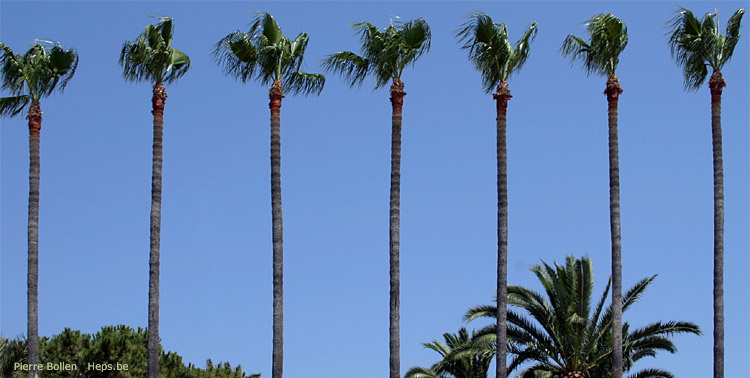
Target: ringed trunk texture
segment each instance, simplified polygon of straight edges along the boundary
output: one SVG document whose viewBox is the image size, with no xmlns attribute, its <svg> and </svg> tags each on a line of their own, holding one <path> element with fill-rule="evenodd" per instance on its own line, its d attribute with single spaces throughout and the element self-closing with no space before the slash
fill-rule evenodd
<svg viewBox="0 0 750 378">
<path fill-rule="evenodd" d="M 273 340 L 272 363 L 272 378 L 282 378 L 283 372 L 283 228 L 281 186 L 281 149 L 280 126 L 280 111 L 283 95 L 281 81 L 275 80 L 269 91 L 271 119 L 271 143 L 270 147 L 271 163 L 271 193 L 272 209 L 273 275 Z"/>
<path fill-rule="evenodd" d="M 497 303 L 496 326 L 497 351 L 496 356 L 496 378 L 507 378 L 507 368 L 506 364 L 507 354 L 507 265 L 508 243 L 508 224 L 507 145 L 506 140 L 507 118 L 506 119 L 508 101 L 511 97 L 507 81 L 501 81 L 497 88 L 497 92 L 492 95 L 496 101 L 497 153 L 497 193 L 498 197 L 497 206 L 497 238 L 498 242 L 497 261 Z"/>
<path fill-rule="evenodd" d="M 391 152 L 390 209 L 389 246 L 390 303 L 389 320 L 389 358 L 390 378 L 400 378 L 400 277 L 399 258 L 400 236 L 400 190 L 401 138 L 402 116 L 403 97 L 407 94 L 403 91 L 404 85 L 398 78 L 394 78 L 390 91 L 391 95 L 390 100 L 392 104 L 392 129 Z"/>
<path fill-rule="evenodd" d="M 612 325 L 613 333 L 612 378 L 623 378 L 622 331 L 622 277 L 621 244 L 620 199 L 619 168 L 618 125 L 618 108 L 619 96 L 623 91 L 615 74 L 610 74 L 608 78 L 605 93 L 607 97 L 608 105 L 609 163 L 610 205 L 611 251 L 612 285 Z"/>
<path fill-rule="evenodd" d="M 161 198 L 162 194 L 162 151 L 163 129 L 163 116 L 165 103 L 167 96 L 164 86 L 161 82 L 157 82 L 153 88 L 152 104 L 153 124 L 152 191 L 151 195 L 150 236 L 149 281 L 148 342 L 147 340 L 148 378 L 159 378 L 159 371 L 159 297 L 160 253 Z"/>
<path fill-rule="evenodd" d="M 42 118 L 39 101 L 33 101 L 30 106 L 28 115 L 29 125 L 29 153 L 30 158 L 29 181 L 28 226 L 27 304 L 27 331 L 28 353 L 28 363 L 36 366 L 39 362 L 38 307 L 38 239 L 40 164 L 40 134 Z M 28 373 L 28 378 L 36 378 L 40 373 L 33 367 Z"/>
<path fill-rule="evenodd" d="M 724 303 L 723 280 L 724 250 L 724 194 L 723 171 L 721 116 L 721 97 L 723 89 L 726 85 L 720 72 L 715 70 L 709 81 L 709 86 L 711 93 L 711 110 L 712 132 L 713 161 L 714 197 L 714 269 L 713 290 L 714 328 L 713 333 L 714 343 L 713 347 L 714 359 L 713 373 L 715 378 L 724 378 Z"/>
</svg>

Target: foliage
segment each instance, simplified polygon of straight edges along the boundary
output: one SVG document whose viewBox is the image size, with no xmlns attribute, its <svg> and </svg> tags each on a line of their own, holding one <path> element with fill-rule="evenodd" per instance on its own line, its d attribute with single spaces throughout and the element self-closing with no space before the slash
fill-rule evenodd
<svg viewBox="0 0 750 378">
<path fill-rule="evenodd" d="M 494 357 L 494 352 L 489 352 L 481 350 L 474 351 L 460 358 L 445 358 L 453 355 L 457 352 L 470 347 L 475 334 L 470 337 L 466 328 L 461 328 L 457 334 L 446 333 L 443 335 L 445 342 L 434 340 L 430 343 L 423 343 L 425 347 L 433 350 L 439 353 L 443 359 L 433 365 L 429 368 L 417 367 L 413 367 L 406 373 L 405 378 L 486 378 L 488 369 Z"/>
<path fill-rule="evenodd" d="M 48 49 L 39 44 L 33 45 L 24 55 L 16 54 L 6 45 L 0 42 L 0 87 L 10 92 L 11 96 L 0 98 L 0 116 L 14 116 L 20 113 L 29 102 L 37 101 L 53 93 L 55 89 L 62 91 L 75 73 L 78 62 L 78 53 L 73 49 L 65 50 L 59 43 Z"/>
<path fill-rule="evenodd" d="M 147 330 L 140 328 L 136 330 L 123 325 L 104 327 L 95 334 L 86 334 L 66 328 L 61 334 L 40 338 L 40 362 L 46 367 L 48 363 L 61 364 L 56 368 L 43 370 L 45 378 L 140 378 L 146 376 L 147 368 Z M 159 358 L 160 377 L 173 378 L 259 378 L 260 374 L 246 375 L 239 364 L 234 370 L 228 362 L 214 365 L 209 358 L 205 369 L 198 368 L 191 364 L 185 365 L 182 361 L 182 357 L 175 353 L 162 351 Z M 3 337 L 0 341 L 0 378 L 17 378 L 26 377 L 26 372 L 14 371 L 13 366 L 14 362 L 27 363 L 26 339 L 9 340 Z M 77 369 L 67 370 L 63 368 L 64 364 L 74 364 Z"/>
<path fill-rule="evenodd" d="M 161 17 L 159 22 L 153 25 L 148 25 L 134 41 L 126 41 L 123 45 L 118 63 L 123 69 L 123 76 L 127 81 L 138 82 L 143 81 L 157 83 L 157 82 L 168 83 L 174 82 L 185 74 L 190 68 L 190 59 L 184 52 L 172 47 L 174 26 L 171 17 Z"/>
<path fill-rule="evenodd" d="M 217 44 L 214 50 L 213 55 L 216 61 L 227 75 L 239 80 L 244 83 L 252 79 L 254 75 L 264 85 L 280 80 L 285 91 L 289 93 L 314 94 L 320 94 L 325 83 L 325 77 L 320 74 L 312 74 L 300 70 L 302 66 L 305 52 L 309 41 L 308 33 L 302 32 L 293 41 L 281 33 L 281 29 L 273 16 L 266 12 L 259 12 L 247 33 L 235 31 L 221 39 Z"/>
<path fill-rule="evenodd" d="M 523 66 L 529 55 L 529 48 L 537 33 L 537 26 L 535 22 L 530 25 L 515 45 L 511 44 L 508 38 L 507 26 L 503 23 L 494 23 L 488 15 L 479 11 L 469 16 L 467 21 L 456 31 L 456 35 L 462 44 L 461 48 L 469 51 L 469 58 L 477 70 L 481 71 L 483 87 L 488 94 L 502 81 L 506 81 L 510 75 L 517 71 Z"/>
<path fill-rule="evenodd" d="M 586 24 L 586 31 L 590 38 L 589 43 L 573 35 L 568 35 L 561 48 L 562 54 L 571 58 L 573 62 L 581 62 L 587 74 L 594 73 L 605 76 L 614 74 L 619 60 L 619 55 L 627 45 L 628 41 L 627 26 L 619 19 L 610 13 L 593 16 Z"/>
<path fill-rule="evenodd" d="M 612 306 L 604 307 L 610 287 L 610 281 L 592 312 L 593 269 L 590 259 L 586 257 L 579 259 L 569 256 L 564 266 L 537 265 L 531 269 L 544 287 L 546 296 L 520 286 L 508 286 L 508 304 L 524 311 L 528 316 L 513 310 L 508 310 L 508 327 L 509 353 L 514 356 L 509 366 L 509 372 L 530 364 L 526 369 L 518 373 L 518 378 L 554 377 L 580 371 L 586 377 L 611 377 L 612 325 Z M 671 336 L 684 333 L 701 334 L 699 327 L 690 322 L 670 321 L 658 321 L 633 330 L 627 322 L 623 324 L 623 343 L 624 371 L 630 371 L 635 363 L 645 357 L 655 357 L 658 351 L 677 352 Z M 464 331 L 463 336 L 452 336 L 451 344 L 438 350 L 443 359 L 430 369 L 413 368 L 414 374 L 411 378 L 443 378 L 450 377 L 485 378 L 487 367 L 470 375 L 447 375 L 440 367 L 452 363 L 462 366 L 494 356 L 496 349 L 495 325 L 491 324 L 473 333 L 470 339 Z M 635 303 L 656 276 L 638 281 L 623 297 L 623 313 Z M 464 318 L 469 321 L 482 317 L 495 320 L 497 307 L 490 305 L 472 307 Z M 673 374 L 659 369 L 643 369 L 630 375 L 629 378 L 671 378 Z M 449 340 L 449 333 L 443 337 Z"/>
<path fill-rule="evenodd" d="M 373 75 L 376 80 L 376 89 L 384 86 L 392 79 L 400 79 L 405 67 L 415 64 L 416 60 L 430 50 L 431 33 L 429 26 L 424 19 L 420 18 L 403 23 L 397 23 L 398 27 L 392 24 L 382 31 L 367 21 L 351 25 L 361 37 L 361 55 L 348 51 L 343 51 L 330 55 L 324 59 L 322 65 L 326 71 L 333 72 L 341 76 L 348 82 L 350 86 L 361 85 L 367 75 Z"/>
<path fill-rule="evenodd" d="M 680 8 L 677 15 L 671 21 L 669 43 L 672 56 L 683 70 L 685 89 L 696 90 L 701 86 L 708 74 L 707 66 L 711 66 L 714 71 L 720 71 L 724 64 L 729 61 L 740 36 L 741 19 L 744 14 L 744 9 L 737 10 L 729 19 L 726 29 L 726 35 L 722 35 L 719 30 L 718 19 L 718 14 L 707 13 L 702 20 L 697 19 L 692 12 L 684 8 Z"/>
</svg>

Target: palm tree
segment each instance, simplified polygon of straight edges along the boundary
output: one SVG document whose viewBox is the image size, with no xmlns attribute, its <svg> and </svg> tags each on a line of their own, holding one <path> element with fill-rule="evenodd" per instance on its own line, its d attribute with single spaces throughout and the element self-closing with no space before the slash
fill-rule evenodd
<svg viewBox="0 0 750 378">
<path fill-rule="evenodd" d="M 390 204 L 389 249 L 390 302 L 389 311 L 389 364 L 390 378 L 400 378 L 400 285 L 399 255 L 400 239 L 400 196 L 401 136 L 403 99 L 406 94 L 401 77 L 405 68 L 429 51 L 431 36 L 429 26 L 424 19 L 420 18 L 395 25 L 391 22 L 389 27 L 381 30 L 366 21 L 351 25 L 361 38 L 361 56 L 351 51 L 342 51 L 328 56 L 323 62 L 323 66 L 326 71 L 333 72 L 343 77 L 351 87 L 361 85 L 367 75 L 373 75 L 376 81 L 375 89 L 381 88 L 392 80 L 390 89 L 392 109 Z"/>
<path fill-rule="evenodd" d="M 52 94 L 55 89 L 63 90 L 76 71 L 78 60 L 77 52 L 73 49 L 66 50 L 58 44 L 48 49 L 39 44 L 33 45 L 24 55 L 16 54 L 6 45 L 0 42 L 0 74 L 2 82 L 1 87 L 9 91 L 11 96 L 0 98 L 0 116 L 16 116 L 28 106 L 30 167 L 29 173 L 28 234 L 27 319 L 28 359 L 29 364 L 39 364 L 38 308 L 38 243 L 40 160 L 40 134 L 42 119 L 40 100 Z M 37 377 L 38 372 L 34 368 L 28 372 L 30 377 Z"/>
<path fill-rule="evenodd" d="M 573 35 L 568 35 L 561 48 L 562 54 L 571 58 L 573 62 L 578 61 L 582 63 L 587 74 L 594 73 L 608 76 L 605 92 L 608 103 L 609 157 L 610 215 L 612 282 L 613 320 L 615 325 L 612 339 L 614 352 L 612 356 L 613 378 L 622 378 L 623 364 L 621 351 L 622 339 L 622 309 L 619 305 L 622 301 L 621 227 L 620 218 L 618 126 L 618 106 L 619 96 L 623 91 L 619 84 L 619 80 L 615 73 L 619 59 L 619 54 L 624 50 L 628 41 L 627 28 L 621 20 L 610 13 L 593 16 L 587 23 L 587 33 L 590 38 L 590 43 Z"/>
<path fill-rule="evenodd" d="M 457 36 L 463 44 L 461 47 L 469 51 L 469 59 L 481 73 L 485 93 L 489 93 L 497 86 L 493 97 L 496 101 L 497 155 L 497 204 L 498 210 L 497 233 L 498 242 L 497 263 L 497 297 L 499 301 L 496 325 L 496 336 L 499 341 L 496 359 L 496 378 L 507 378 L 506 356 L 507 352 L 506 320 L 507 304 L 507 263 L 508 235 L 507 160 L 506 135 L 507 121 L 506 117 L 508 101 L 511 97 L 507 81 L 510 76 L 521 68 L 528 58 L 530 45 L 537 33 L 537 23 L 532 23 L 513 47 L 509 40 L 505 23 L 494 23 L 488 15 L 479 12 L 469 16 L 469 20 L 457 31 Z"/>
<path fill-rule="evenodd" d="M 531 269 L 543 286 L 546 296 L 526 288 L 515 286 L 508 287 L 508 300 L 510 305 L 522 309 L 531 319 L 515 311 L 508 311 L 509 328 L 508 333 L 514 358 L 509 367 L 511 371 L 526 363 L 534 364 L 517 375 L 521 378 L 531 378 L 541 376 L 557 376 L 565 378 L 596 377 L 607 378 L 612 376 L 613 305 L 603 308 L 611 285 L 610 280 L 592 313 L 593 267 L 589 257 L 577 259 L 569 255 L 564 266 L 536 265 Z M 675 334 L 690 333 L 700 335 L 699 327 L 691 322 L 671 321 L 658 321 L 631 331 L 628 322 L 623 325 L 623 343 L 620 351 L 624 356 L 624 371 L 630 371 L 635 363 L 645 357 L 654 357 L 658 351 L 676 352 L 676 348 L 670 337 Z M 623 312 L 631 307 L 639 298 L 656 277 L 655 275 L 640 281 L 627 291 L 621 302 Z M 476 332 L 473 338 L 474 348 L 480 350 L 494 347 L 494 324 Z M 471 308 L 464 317 L 469 321 L 480 317 L 495 318 L 496 306 L 485 305 Z M 648 368 L 632 374 L 628 378 L 673 378 L 672 374 L 661 369 Z"/>
<path fill-rule="evenodd" d="M 158 23 L 147 26 L 134 41 L 126 41 L 122 47 L 119 63 L 123 70 L 123 76 L 126 81 L 154 83 L 152 99 L 153 133 L 152 180 L 150 226 L 149 292 L 148 315 L 148 378 L 157 378 L 159 373 L 158 363 L 159 351 L 159 282 L 162 175 L 162 148 L 164 107 L 167 96 L 164 85 L 175 81 L 181 77 L 190 69 L 190 59 L 186 54 L 172 47 L 174 22 L 170 17 L 162 17 Z"/>
<path fill-rule="evenodd" d="M 283 226 L 281 192 L 281 171 L 280 109 L 284 95 L 282 88 L 288 93 L 297 94 L 320 94 L 325 83 L 325 77 L 320 74 L 312 74 L 300 70 L 309 39 L 308 33 L 301 32 L 293 41 L 283 35 L 280 27 L 272 15 L 266 12 L 258 12 L 247 34 L 236 30 L 218 41 L 213 56 L 226 74 L 244 83 L 254 78 L 264 85 L 271 84 L 269 91 L 271 122 L 271 183 L 273 262 L 273 333 L 272 378 L 281 378 L 283 373 Z"/>
<path fill-rule="evenodd" d="M 430 343 L 423 343 L 424 347 L 431 349 L 440 354 L 442 360 L 434 364 L 429 368 L 417 367 L 413 367 L 406 373 L 405 378 L 487 378 L 487 372 L 492 361 L 496 353 L 494 351 L 476 350 L 457 356 L 457 352 L 469 349 L 473 346 L 474 331 L 470 337 L 466 328 L 461 328 L 457 334 L 448 333 L 442 334 L 445 342 L 434 340 Z"/>
<path fill-rule="evenodd" d="M 724 378 L 724 306 L 723 283 L 724 247 L 724 196 L 721 115 L 721 98 L 723 87 L 726 85 L 720 70 L 731 57 L 740 36 L 741 20 L 745 9 L 738 9 L 729 19 L 726 30 L 726 36 L 719 33 L 718 14 L 707 13 L 702 20 L 697 19 L 690 10 L 681 8 L 671 22 L 671 34 L 669 41 L 672 56 L 683 70 L 685 90 L 696 90 L 700 88 L 708 75 L 708 65 L 713 69 L 708 84 L 711 95 L 711 107 L 713 158 L 714 200 L 714 273 L 713 288 L 714 330 L 713 334 L 714 342 L 714 365 L 713 370 L 714 378 Z"/>
</svg>

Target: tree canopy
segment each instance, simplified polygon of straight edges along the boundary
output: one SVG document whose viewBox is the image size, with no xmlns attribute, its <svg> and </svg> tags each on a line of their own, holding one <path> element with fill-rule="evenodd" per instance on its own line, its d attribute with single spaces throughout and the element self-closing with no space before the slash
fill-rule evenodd
<svg viewBox="0 0 750 378">
<path fill-rule="evenodd" d="M 320 94 L 325 84 L 325 77 L 321 74 L 313 74 L 301 70 L 306 49 L 309 42 L 309 35 L 303 31 L 293 41 L 283 34 L 280 27 L 275 19 L 270 13 L 259 11 L 248 32 L 234 31 L 223 38 L 216 44 L 213 54 L 215 59 L 226 75 L 234 78 L 244 83 L 250 80 L 255 79 L 266 85 L 276 81 L 281 81 L 285 92 L 295 94 Z"/>
<path fill-rule="evenodd" d="M 373 75 L 376 81 L 375 89 L 380 88 L 386 85 L 392 79 L 400 79 L 405 67 L 415 64 L 418 58 L 429 51 L 431 38 L 430 27 L 424 19 L 419 18 L 403 23 L 392 24 L 382 31 L 368 22 L 360 22 L 352 25 L 353 29 L 360 34 L 361 42 L 361 55 L 348 51 L 343 51 L 327 56 L 322 64 L 326 71 L 333 72 L 343 77 L 350 86 L 360 86 L 368 75 Z"/>
<path fill-rule="evenodd" d="M 43 370 L 44 378 L 140 378 L 146 376 L 146 360 L 147 331 L 141 327 L 136 330 L 124 325 L 102 327 L 96 334 L 88 334 L 67 328 L 59 334 L 40 338 L 40 362 L 44 365 L 51 363 L 75 364 L 78 369 L 68 370 L 61 368 Z M 259 374 L 249 375 L 243 372 L 241 365 L 234 368 L 227 362 L 215 364 L 209 359 L 204 370 L 191 364 L 184 364 L 181 356 L 174 352 L 161 351 L 159 359 L 160 376 L 173 378 L 260 378 Z M 27 376 L 27 372 L 14 369 L 14 362 L 27 363 L 26 347 L 26 340 L 22 338 L 11 340 L 0 336 L 0 378 L 22 378 Z M 119 371 L 116 364 L 121 365 Z M 126 364 L 127 370 L 122 369 Z"/>
<path fill-rule="evenodd" d="M 718 14 L 707 13 L 701 21 L 690 11 L 684 8 L 680 8 L 677 14 L 671 21 L 669 25 L 670 32 L 669 40 L 670 52 L 677 63 L 683 70 L 685 88 L 689 90 L 696 90 L 702 85 L 708 75 L 708 65 L 715 71 L 719 71 L 731 57 L 740 36 L 741 20 L 744 14 L 745 9 L 739 9 L 729 18 L 726 29 L 726 36 L 720 33 L 718 22 Z"/>
<path fill-rule="evenodd" d="M 510 43 L 506 23 L 494 23 L 488 14 L 477 12 L 470 15 L 467 20 L 455 34 L 462 43 L 461 48 L 469 51 L 469 59 L 481 73 L 484 90 L 489 93 L 502 81 L 507 81 L 510 75 L 518 71 L 525 63 L 529 55 L 530 45 L 533 41 L 537 33 L 537 26 L 535 22 L 528 26 L 521 38 L 514 45 Z"/>
<path fill-rule="evenodd" d="M 37 43 L 33 45 L 24 55 L 16 54 L 4 43 L 0 42 L 0 88 L 9 91 L 11 96 L 0 98 L 0 116 L 14 116 L 21 112 L 29 102 L 36 101 L 51 94 L 57 89 L 62 91 L 75 73 L 78 62 L 78 55 L 75 49 L 64 49 L 59 43 L 49 48 Z"/>
<path fill-rule="evenodd" d="M 123 76 L 127 81 L 138 82 L 144 81 L 153 82 L 171 83 L 183 76 L 190 69 L 190 60 L 187 54 L 177 49 L 172 47 L 174 23 L 170 17 L 161 17 L 159 22 L 153 25 L 148 25 L 134 41 L 126 41 L 123 45 L 118 63 L 123 69 Z"/>
</svg>

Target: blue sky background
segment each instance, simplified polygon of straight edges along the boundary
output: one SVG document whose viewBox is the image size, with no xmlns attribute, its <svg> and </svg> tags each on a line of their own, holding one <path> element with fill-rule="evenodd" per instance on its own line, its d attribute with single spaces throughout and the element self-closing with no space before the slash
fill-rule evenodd
<svg viewBox="0 0 750 378">
<path fill-rule="evenodd" d="M 609 276 L 608 170 L 605 78 L 586 74 L 562 58 L 558 50 L 567 33 L 584 36 L 584 22 L 595 13 L 612 12 L 627 24 L 630 38 L 617 70 L 623 89 L 619 111 L 623 262 L 624 288 L 653 273 L 660 276 L 623 319 L 638 327 L 657 320 L 683 320 L 698 323 L 705 335 L 675 337 L 678 355 L 661 354 L 636 366 L 665 368 L 679 377 L 708 377 L 712 370 L 712 174 L 709 89 L 683 92 L 681 72 L 668 54 L 665 25 L 680 4 L 700 16 L 718 6 L 722 31 L 729 16 L 748 2 L 242 2 L 27 2 L 3 0 L 0 5 L 1 40 L 21 54 L 39 38 L 78 48 L 81 64 L 62 96 L 57 93 L 42 102 L 39 321 L 41 335 L 57 334 L 67 327 L 93 333 L 105 325 L 147 326 L 147 307 L 152 118 L 150 84 L 124 83 L 117 62 L 123 41 L 134 39 L 156 14 L 175 18 L 175 46 L 191 56 L 193 70 L 166 90 L 161 257 L 161 344 L 201 367 L 208 358 L 242 365 L 245 370 L 271 376 L 271 237 L 268 88 L 253 82 L 245 86 L 223 75 L 209 55 L 215 43 L 230 32 L 247 28 L 255 10 L 271 11 L 288 37 L 305 30 L 311 36 L 304 69 L 318 73 L 323 56 L 342 50 L 358 50 L 359 42 L 349 24 L 365 20 L 385 28 L 390 20 L 424 17 L 432 28 L 432 51 L 405 72 L 401 209 L 401 319 L 402 373 L 413 366 L 430 366 L 439 356 L 420 345 L 459 329 L 468 307 L 491 302 L 495 288 L 496 224 L 495 107 L 453 34 L 469 10 L 478 9 L 507 24 L 513 41 L 533 21 L 540 29 L 526 66 L 510 80 L 511 98 L 508 113 L 509 198 L 509 283 L 542 290 L 528 268 L 540 262 L 563 262 L 566 255 L 589 255 L 594 261 L 597 298 Z M 387 88 L 373 92 L 374 81 L 366 80 L 362 89 L 349 89 L 341 79 L 330 75 L 320 97 L 285 97 L 282 108 L 282 173 L 285 249 L 285 372 L 287 377 L 383 377 L 388 371 L 388 213 L 391 108 Z M 748 30 L 745 16 L 742 39 L 722 74 L 727 82 L 723 97 L 725 198 L 726 377 L 748 374 L 750 209 Z M 26 332 L 26 230 L 28 187 L 28 135 L 26 118 L 1 119 L 1 246 L 0 333 L 11 338 Z"/>
</svg>

